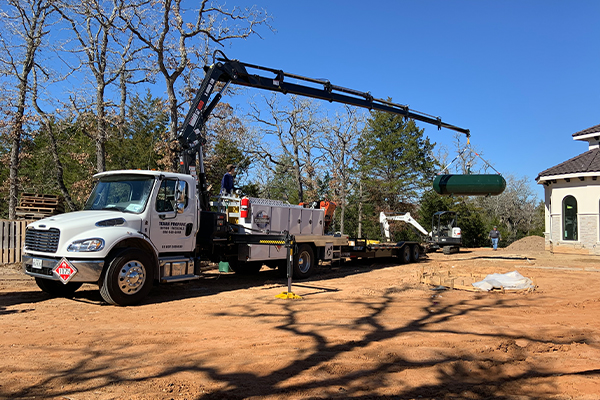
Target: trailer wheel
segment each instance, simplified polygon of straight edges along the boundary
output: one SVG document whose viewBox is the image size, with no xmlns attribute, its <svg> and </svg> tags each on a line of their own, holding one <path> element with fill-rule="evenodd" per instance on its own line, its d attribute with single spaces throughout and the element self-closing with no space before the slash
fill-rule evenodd
<svg viewBox="0 0 600 400">
<path fill-rule="evenodd" d="M 69 282 L 65 284 L 59 281 L 55 281 L 36 277 L 35 279 L 36 283 L 41 290 L 46 293 L 54 297 L 72 298 L 76 290 L 77 290 L 82 286 L 83 282 Z"/>
<path fill-rule="evenodd" d="M 400 251 L 399 258 L 401 263 L 403 264 L 407 264 L 411 262 L 411 246 L 407 245 L 404 245 Z"/>
<path fill-rule="evenodd" d="M 313 274 L 316 267 L 315 259 L 313 250 L 311 246 L 307 244 L 303 244 L 299 246 L 297 253 L 294 255 L 293 272 L 293 278 L 298 279 L 305 279 L 309 277 Z"/>
<path fill-rule="evenodd" d="M 415 244 L 410 246 L 411 248 L 410 252 L 411 256 L 411 262 L 418 262 L 420 257 L 420 246 L 417 244 Z"/>
<path fill-rule="evenodd" d="M 154 277 L 154 269 L 151 260 L 147 257 L 145 253 L 137 249 L 132 249 L 116 255 L 108 264 L 108 268 L 100 282 L 100 294 L 107 303 L 116 305 L 125 306 L 132 305 L 140 302 L 151 290 Z"/>
</svg>

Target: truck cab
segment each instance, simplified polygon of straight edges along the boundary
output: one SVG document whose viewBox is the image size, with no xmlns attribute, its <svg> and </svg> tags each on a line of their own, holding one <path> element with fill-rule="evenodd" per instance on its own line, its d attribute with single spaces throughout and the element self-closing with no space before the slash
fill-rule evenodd
<svg viewBox="0 0 600 400">
<path fill-rule="evenodd" d="M 98 181 L 82 211 L 67 213 L 45 218 L 27 226 L 23 260 L 25 273 L 36 278 L 37 285 L 43 290 L 54 295 L 69 296 L 84 283 L 98 283 L 103 299 L 112 304 L 126 305 L 136 303 L 147 294 L 155 280 L 170 281 L 196 278 L 193 257 L 200 220 L 195 178 L 189 175 L 154 171 L 123 170 L 99 173 L 94 176 Z"/>
</svg>

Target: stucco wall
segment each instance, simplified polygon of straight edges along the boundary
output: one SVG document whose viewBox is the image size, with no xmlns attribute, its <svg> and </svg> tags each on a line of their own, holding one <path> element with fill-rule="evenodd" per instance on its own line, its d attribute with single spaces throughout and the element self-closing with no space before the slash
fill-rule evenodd
<svg viewBox="0 0 600 400">
<path fill-rule="evenodd" d="M 559 178 L 556 183 L 545 187 L 546 225 L 546 248 L 556 251 L 572 251 L 590 254 L 600 254 L 599 228 L 600 220 L 600 180 L 594 180 L 590 177 L 586 177 L 583 181 L 579 179 L 571 179 L 569 183 Z M 562 211 L 563 199 L 571 194 L 577 201 L 577 211 L 578 241 L 563 240 Z"/>
</svg>

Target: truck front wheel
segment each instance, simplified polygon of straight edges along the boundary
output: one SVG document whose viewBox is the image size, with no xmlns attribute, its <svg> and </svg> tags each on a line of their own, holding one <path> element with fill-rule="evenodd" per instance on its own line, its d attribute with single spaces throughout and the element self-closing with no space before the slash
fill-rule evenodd
<svg viewBox="0 0 600 400">
<path fill-rule="evenodd" d="M 107 303 L 116 305 L 125 306 L 132 305 L 138 303 L 148 294 L 151 289 L 154 276 L 154 269 L 150 260 L 143 252 L 137 249 L 133 249 L 121 253 L 117 255 L 109 262 L 108 267 L 100 284 L 100 294 Z"/>
<path fill-rule="evenodd" d="M 311 276 L 316 268 L 316 262 L 313 250 L 311 246 L 307 244 L 303 244 L 299 246 L 297 253 L 294 255 L 293 274 L 294 279 L 305 279 Z"/>
<path fill-rule="evenodd" d="M 59 281 L 55 281 L 36 277 L 35 279 L 36 283 L 41 290 L 49 294 L 54 297 L 60 297 L 71 298 L 74 296 L 74 292 L 82 286 L 83 282 L 69 282 L 65 284 Z"/>
</svg>

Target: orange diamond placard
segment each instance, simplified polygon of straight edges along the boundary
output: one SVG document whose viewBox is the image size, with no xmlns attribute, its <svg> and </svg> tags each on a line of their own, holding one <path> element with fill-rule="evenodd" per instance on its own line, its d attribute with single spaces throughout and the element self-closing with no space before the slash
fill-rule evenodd
<svg viewBox="0 0 600 400">
<path fill-rule="evenodd" d="M 77 269 L 65 258 L 64 258 L 54 267 L 53 271 L 60 279 L 65 284 L 77 273 Z"/>
</svg>

